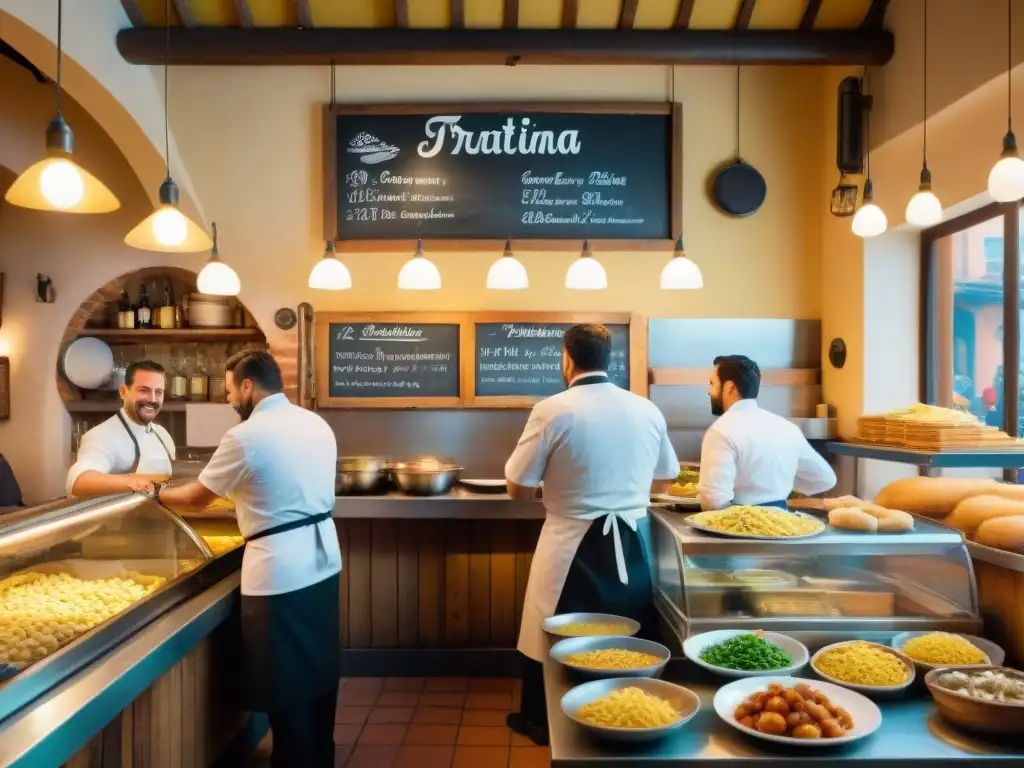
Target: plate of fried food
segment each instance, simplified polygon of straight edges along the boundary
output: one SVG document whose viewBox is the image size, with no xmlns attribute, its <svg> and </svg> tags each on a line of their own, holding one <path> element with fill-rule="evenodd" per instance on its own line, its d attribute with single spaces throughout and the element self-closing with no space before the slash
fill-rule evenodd
<svg viewBox="0 0 1024 768">
<path fill-rule="evenodd" d="M 805 538 L 818 535 L 825 530 L 825 524 L 818 518 L 802 512 L 787 511 L 776 507 L 742 506 L 733 506 L 725 509 L 701 512 L 688 517 L 683 521 L 695 529 L 714 534 L 729 537 L 752 539 L 779 540 Z"/>
<path fill-rule="evenodd" d="M 865 696 L 837 685 L 791 677 L 777 677 L 768 682 L 763 677 L 738 680 L 719 689 L 714 698 L 713 706 L 719 717 L 734 728 L 752 737 L 796 747 L 830 747 L 849 743 L 866 737 L 878 729 L 882 721 L 881 709 Z"/>
</svg>

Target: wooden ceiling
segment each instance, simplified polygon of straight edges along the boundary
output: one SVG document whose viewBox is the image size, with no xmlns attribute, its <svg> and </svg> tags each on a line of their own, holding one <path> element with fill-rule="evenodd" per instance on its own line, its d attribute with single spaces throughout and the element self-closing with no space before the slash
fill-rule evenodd
<svg viewBox="0 0 1024 768">
<path fill-rule="evenodd" d="M 171 0 L 172 64 L 264 64 L 358 63 L 377 64 L 424 63 L 695 63 L 882 64 L 892 57 L 893 40 L 882 27 L 889 0 Z M 131 63 L 152 64 L 163 62 L 164 0 L 121 0 L 133 27 L 118 34 L 118 47 Z"/>
</svg>

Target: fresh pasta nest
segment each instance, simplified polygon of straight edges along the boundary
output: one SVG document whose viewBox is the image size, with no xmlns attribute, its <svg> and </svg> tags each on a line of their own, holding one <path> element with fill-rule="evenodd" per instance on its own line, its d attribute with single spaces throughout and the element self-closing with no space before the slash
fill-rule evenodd
<svg viewBox="0 0 1024 768">
<path fill-rule="evenodd" d="M 665 727 L 679 721 L 682 716 L 671 703 L 635 687 L 628 687 L 615 690 L 608 694 L 585 704 L 577 710 L 577 717 L 585 723 L 615 728 L 646 729 Z"/>
</svg>

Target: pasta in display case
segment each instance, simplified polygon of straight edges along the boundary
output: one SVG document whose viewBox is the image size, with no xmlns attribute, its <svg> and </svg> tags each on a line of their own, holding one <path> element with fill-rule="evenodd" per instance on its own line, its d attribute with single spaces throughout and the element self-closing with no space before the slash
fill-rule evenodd
<svg viewBox="0 0 1024 768">
<path fill-rule="evenodd" d="M 897 632 L 930 629 L 980 634 L 981 624 L 972 563 L 960 533 L 926 520 L 917 520 L 914 530 L 896 534 L 855 532 L 823 525 L 816 535 L 786 540 L 719 535 L 690 525 L 682 514 L 652 511 L 652 573 L 656 605 L 668 629 L 681 643 L 690 635 L 713 630 L 752 628 L 811 635 L 823 643 L 852 637 L 890 637 Z"/>
</svg>

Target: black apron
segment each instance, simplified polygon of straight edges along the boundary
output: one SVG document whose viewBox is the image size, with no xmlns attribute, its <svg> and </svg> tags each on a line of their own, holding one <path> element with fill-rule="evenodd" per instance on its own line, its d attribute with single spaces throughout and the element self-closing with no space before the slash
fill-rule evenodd
<svg viewBox="0 0 1024 768">
<path fill-rule="evenodd" d="M 240 668 L 238 672 L 240 703 L 243 709 L 261 712 L 277 712 L 320 697 L 337 687 L 339 678 L 340 619 L 339 604 L 340 574 L 335 574 L 310 586 L 291 592 L 266 596 L 240 596 Z M 246 543 L 295 529 L 316 525 L 333 517 L 329 511 L 277 525 L 246 538 Z M 317 558 L 325 554 L 323 542 L 318 540 Z"/>
<path fill-rule="evenodd" d="M 118 411 L 117 415 L 127 433 L 132 441 L 134 448 L 134 458 L 133 465 L 127 474 L 135 474 L 139 466 L 141 459 L 141 451 L 139 443 L 134 433 L 129 426 L 127 421 L 122 411 Z M 152 428 L 152 434 L 155 436 L 167 455 L 169 462 L 173 465 L 173 458 L 168 448 L 156 430 Z"/>
</svg>

